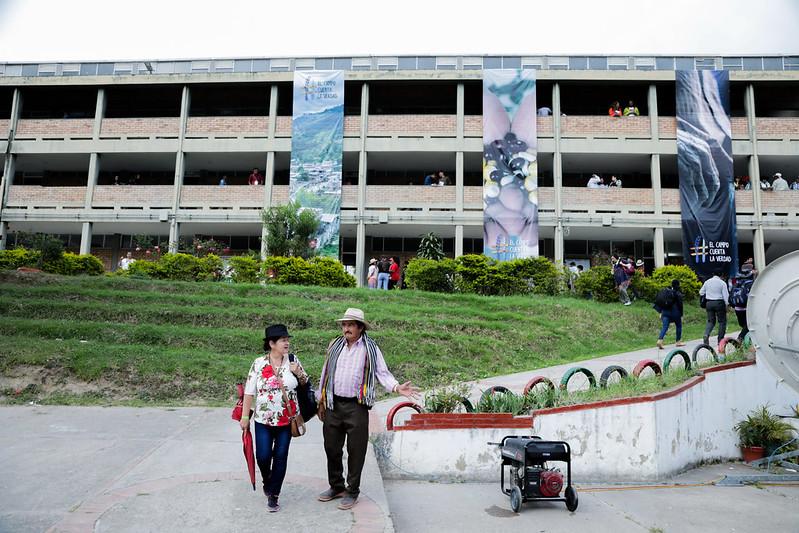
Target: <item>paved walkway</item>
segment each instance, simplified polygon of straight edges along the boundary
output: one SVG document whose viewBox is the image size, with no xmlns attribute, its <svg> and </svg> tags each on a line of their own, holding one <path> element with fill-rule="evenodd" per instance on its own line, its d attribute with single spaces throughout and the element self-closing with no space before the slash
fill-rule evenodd
<svg viewBox="0 0 799 533">
<path fill-rule="evenodd" d="M 315 496 L 328 486 L 319 420 L 310 421 L 308 434 L 291 442 L 288 473 L 281 497 L 281 512 L 268 514 L 260 484 L 254 493 L 248 480 L 241 445 L 241 434 L 228 409 L 185 408 L 171 409 L 26 406 L 0 408 L 0 532 L 174 532 L 264 531 L 391 532 L 393 527 L 377 463 L 370 451 L 364 471 L 361 499 L 351 511 L 336 510 L 336 503 L 318 503 Z"/>
</svg>

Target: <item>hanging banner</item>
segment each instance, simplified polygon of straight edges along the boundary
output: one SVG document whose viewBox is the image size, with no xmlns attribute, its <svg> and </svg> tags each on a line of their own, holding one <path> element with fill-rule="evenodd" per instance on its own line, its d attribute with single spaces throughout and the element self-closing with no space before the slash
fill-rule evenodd
<svg viewBox="0 0 799 533">
<path fill-rule="evenodd" d="M 340 259 L 339 244 L 343 145 L 344 101 L 344 80 L 342 71 L 301 71 L 294 74 L 292 132 L 290 174 L 290 200 L 299 202 L 304 209 L 313 209 L 319 216 L 321 223 L 316 235 L 311 240 L 311 247 L 316 248 L 319 255 L 328 256 Z"/>
<path fill-rule="evenodd" d="M 534 70 L 483 70 L 483 146 L 484 254 L 499 260 L 508 260 L 538 256 L 537 130 L 536 125 L 536 82 Z"/>
<path fill-rule="evenodd" d="M 683 255 L 685 262 L 703 279 L 711 276 L 716 269 L 733 276 L 737 271 L 738 265 L 731 137 L 729 86 L 729 73 L 725 71 L 676 71 L 677 154 L 681 204 Z"/>
</svg>

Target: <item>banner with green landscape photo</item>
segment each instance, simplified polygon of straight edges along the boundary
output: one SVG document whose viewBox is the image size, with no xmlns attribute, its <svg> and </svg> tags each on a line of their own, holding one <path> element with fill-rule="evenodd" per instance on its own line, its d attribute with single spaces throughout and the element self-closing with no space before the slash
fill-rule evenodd
<svg viewBox="0 0 799 533">
<path fill-rule="evenodd" d="M 344 79 L 342 71 L 295 71 L 293 90 L 293 108 L 290 174 L 290 199 L 297 202 L 305 209 L 311 209 L 316 212 L 321 222 L 319 229 L 310 244 L 321 255 L 340 259 L 339 247 L 344 109 Z"/>
</svg>

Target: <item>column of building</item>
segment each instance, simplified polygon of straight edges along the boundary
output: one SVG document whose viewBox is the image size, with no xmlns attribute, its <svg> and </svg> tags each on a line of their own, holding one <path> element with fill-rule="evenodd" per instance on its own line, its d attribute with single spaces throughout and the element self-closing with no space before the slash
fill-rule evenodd
<svg viewBox="0 0 799 533">
<path fill-rule="evenodd" d="M 456 154 L 455 182 L 456 190 L 456 214 L 458 221 L 455 226 L 454 249 L 455 258 L 463 255 L 463 239 L 464 227 L 462 222 L 464 202 L 464 140 L 465 118 L 465 92 L 463 83 L 458 83 L 457 88 L 456 119 L 456 143 L 458 147 Z"/>
<path fill-rule="evenodd" d="M 85 197 L 84 202 L 84 212 L 91 215 L 94 191 L 98 180 L 100 169 L 100 155 L 96 150 L 105 113 L 106 101 L 105 89 L 101 88 L 97 90 L 96 105 L 93 128 L 92 145 L 96 148 L 91 151 L 90 156 Z M 81 233 L 80 254 L 90 254 L 93 230 L 93 222 L 91 220 L 82 222 Z"/>
<path fill-rule="evenodd" d="M 5 153 L 3 171 L 2 182 L 0 182 L 0 250 L 4 250 L 7 244 L 8 226 L 7 222 L 2 221 L 2 214 L 6 205 L 10 188 L 13 184 L 14 177 L 16 166 L 16 156 L 13 152 L 13 143 L 17 126 L 21 111 L 22 99 L 21 89 L 15 88 L 13 92 L 11 114 L 9 122 L 9 129 L 7 139 L 7 148 Z"/>
<path fill-rule="evenodd" d="M 265 180 L 264 187 L 263 209 L 268 209 L 272 206 L 272 202 L 275 168 L 275 138 L 277 115 L 278 93 L 278 87 L 275 83 L 270 86 L 269 113 L 267 131 L 267 142 L 269 149 L 267 152 L 264 177 Z M 266 259 L 268 251 L 267 242 L 268 235 L 266 225 L 262 225 L 261 240 L 261 260 Z"/>
<path fill-rule="evenodd" d="M 657 102 L 657 90 L 655 84 L 650 84 L 648 90 L 648 102 L 651 144 L 655 148 L 650 155 L 650 170 L 655 216 L 659 221 L 653 230 L 653 240 L 655 269 L 665 265 L 665 246 L 662 219 L 663 218 L 661 176 L 659 132 L 659 116 Z"/>
<path fill-rule="evenodd" d="M 368 161 L 367 157 L 366 144 L 368 133 L 369 99 L 369 83 L 363 83 L 361 87 L 361 107 L 359 141 L 360 141 L 359 153 L 358 176 L 357 205 L 356 255 L 356 280 L 359 287 L 364 285 L 366 270 L 366 242 L 365 213 L 367 178 L 367 167 Z"/>
<path fill-rule="evenodd" d="M 172 211 L 168 216 L 170 222 L 169 245 L 169 253 L 177 253 L 179 248 L 180 230 L 180 223 L 178 219 L 178 215 L 180 207 L 180 200 L 185 168 L 185 154 L 183 148 L 186 133 L 190 103 L 190 90 L 188 85 L 184 85 L 182 93 L 180 121 L 179 126 L 179 136 L 175 164 L 173 195 Z"/>
<path fill-rule="evenodd" d="M 564 260 L 564 237 L 562 215 L 562 178 L 563 174 L 562 169 L 561 140 L 561 110 L 560 87 L 559 83 L 555 82 L 552 89 L 553 131 L 554 144 L 553 165 L 553 185 L 555 212 L 554 243 L 554 262 L 563 264 Z"/>
<path fill-rule="evenodd" d="M 756 269 L 761 269 L 765 268 L 765 246 L 761 198 L 760 177 L 756 120 L 755 97 L 753 84 L 747 84 L 744 101 L 747 118 L 751 150 L 748 165 L 753 201 L 755 228 L 753 236 L 753 257 Z"/>
</svg>

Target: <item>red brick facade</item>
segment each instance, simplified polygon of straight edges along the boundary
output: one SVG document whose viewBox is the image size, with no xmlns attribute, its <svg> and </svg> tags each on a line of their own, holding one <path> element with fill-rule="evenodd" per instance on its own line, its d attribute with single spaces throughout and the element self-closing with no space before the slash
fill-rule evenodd
<svg viewBox="0 0 799 533">
<path fill-rule="evenodd" d="M 200 134 L 216 134 L 245 135 L 249 133 L 263 135 L 267 135 L 268 127 L 269 117 L 265 116 L 242 116 L 240 117 L 189 117 L 187 123 L 187 135 Z"/>
<path fill-rule="evenodd" d="M 22 207 L 81 207 L 85 204 L 86 187 L 44 187 L 36 185 L 12 185 L 9 190 L 7 206 L 11 208 Z"/>
<path fill-rule="evenodd" d="M 94 119 L 19 119 L 17 127 L 17 137 L 35 136 L 38 137 L 42 136 L 69 135 L 91 136 L 93 132 Z"/>
<path fill-rule="evenodd" d="M 172 207 L 173 201 L 174 187 L 170 185 L 143 185 L 139 186 L 129 185 L 108 185 L 95 187 L 92 205 L 95 207 Z"/>
<path fill-rule="evenodd" d="M 562 116 L 561 121 L 562 136 L 566 137 L 571 136 L 589 137 L 602 136 L 650 138 L 650 120 L 647 116 L 614 118 L 607 116 Z"/>
<path fill-rule="evenodd" d="M 170 135 L 178 136 L 180 129 L 180 119 L 177 117 L 165 117 L 161 118 L 107 118 L 102 121 L 101 130 L 101 136 L 125 135 L 130 136 Z"/>
</svg>

